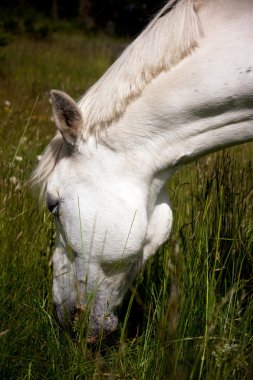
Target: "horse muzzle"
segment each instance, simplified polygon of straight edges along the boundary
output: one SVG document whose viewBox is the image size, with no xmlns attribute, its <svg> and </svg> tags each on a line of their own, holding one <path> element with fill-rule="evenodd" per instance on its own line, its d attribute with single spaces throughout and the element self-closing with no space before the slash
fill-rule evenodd
<svg viewBox="0 0 253 380">
<path fill-rule="evenodd" d="M 78 303 L 71 307 L 71 311 L 67 313 L 62 307 L 62 305 L 58 305 L 54 304 L 54 309 L 56 317 L 62 327 L 72 329 L 75 323 L 81 330 L 85 330 L 86 334 L 86 339 L 88 343 L 95 343 L 100 338 L 105 337 L 116 330 L 118 325 L 118 319 L 117 315 L 113 313 L 105 314 L 98 312 L 96 305 L 91 312 L 87 307 L 83 304 Z"/>
</svg>

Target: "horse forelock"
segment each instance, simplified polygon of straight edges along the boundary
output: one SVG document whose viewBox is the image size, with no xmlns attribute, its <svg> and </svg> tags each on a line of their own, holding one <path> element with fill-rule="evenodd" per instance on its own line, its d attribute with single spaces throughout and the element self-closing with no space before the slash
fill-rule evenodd
<svg viewBox="0 0 253 380">
<path fill-rule="evenodd" d="M 45 193 L 46 187 L 47 182 L 50 175 L 52 174 L 59 159 L 60 154 L 64 145 L 63 139 L 61 134 L 58 132 L 48 145 L 39 161 L 39 162 L 32 175 L 31 180 L 31 184 L 39 188 L 40 190 L 40 198 Z"/>
<path fill-rule="evenodd" d="M 130 44 L 122 54 L 97 82 L 86 92 L 79 102 L 79 106 L 83 115 L 85 128 L 84 134 L 97 134 L 109 126 L 116 120 L 120 119 L 126 110 L 128 105 L 135 99 L 140 96 L 145 87 L 156 77 L 162 72 L 169 70 L 192 52 L 197 46 L 202 33 L 201 27 L 195 5 L 199 5 L 200 0 L 170 0 L 161 10 L 142 33 Z"/>
</svg>

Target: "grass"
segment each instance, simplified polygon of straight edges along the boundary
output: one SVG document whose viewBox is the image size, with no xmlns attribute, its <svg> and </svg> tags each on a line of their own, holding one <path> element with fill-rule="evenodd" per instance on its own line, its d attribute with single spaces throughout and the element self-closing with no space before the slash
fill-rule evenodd
<svg viewBox="0 0 253 380">
<path fill-rule="evenodd" d="M 87 37 L 76 34 L 68 36 L 54 34 L 50 40 L 42 41 L 19 37 L 0 50 L 0 171 L 1 175 L 0 198 L 0 379 L 127 379 L 218 380 L 250 380 L 253 375 L 252 347 L 253 305 L 252 296 L 253 270 L 253 177 L 252 144 L 243 145 L 202 159 L 196 163 L 186 167 L 169 182 L 168 187 L 174 210 L 174 222 L 172 238 L 160 250 L 139 275 L 126 297 L 119 313 L 120 327 L 115 335 L 93 347 L 87 345 L 78 327 L 74 339 L 58 328 L 53 316 L 51 297 L 52 272 L 49 265 L 54 243 L 55 230 L 52 218 L 44 208 L 37 205 L 37 200 L 26 185 L 37 158 L 54 133 L 48 96 L 50 88 L 63 89 L 76 98 L 98 77 L 117 55 L 124 42 L 102 37 Z"/>
</svg>

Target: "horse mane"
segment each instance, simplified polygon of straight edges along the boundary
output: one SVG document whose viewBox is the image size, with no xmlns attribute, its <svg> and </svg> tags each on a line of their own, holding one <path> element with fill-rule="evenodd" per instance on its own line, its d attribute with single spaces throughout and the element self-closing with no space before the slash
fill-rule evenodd
<svg viewBox="0 0 253 380">
<path fill-rule="evenodd" d="M 144 30 L 125 50 L 122 54 L 97 82 L 85 93 L 78 103 L 83 116 L 84 124 L 83 134 L 96 134 L 105 129 L 115 120 L 119 119 L 124 113 L 128 105 L 135 99 L 140 96 L 146 86 L 163 71 L 168 71 L 196 48 L 202 33 L 198 16 L 195 8 L 203 0 L 170 0 L 161 10 Z M 48 178 L 55 168 L 64 144 L 59 131 L 49 144 L 31 178 L 32 183 L 41 187 L 41 196 L 45 191 Z"/>
<path fill-rule="evenodd" d="M 195 8 L 196 4 L 196 0 L 170 0 L 161 10 L 142 33 L 128 46 L 122 54 L 97 82 L 86 92 L 79 102 L 79 106 L 83 115 L 84 123 L 84 134 L 97 134 L 123 115 L 128 105 L 135 99 L 140 96 L 145 87 L 156 77 L 162 72 L 169 70 L 192 52 L 197 45 L 202 33 L 198 16 Z"/>
</svg>

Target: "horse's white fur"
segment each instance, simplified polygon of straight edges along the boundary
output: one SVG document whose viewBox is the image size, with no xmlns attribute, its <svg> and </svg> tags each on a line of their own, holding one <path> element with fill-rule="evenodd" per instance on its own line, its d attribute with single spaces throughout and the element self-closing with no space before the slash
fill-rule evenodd
<svg viewBox="0 0 253 380">
<path fill-rule="evenodd" d="M 194 19 L 199 19 L 204 35 L 199 41 L 199 47 L 186 56 L 181 53 L 174 67 L 170 64 L 162 70 L 157 70 L 151 81 L 142 80 L 137 92 L 134 90 L 131 97 L 121 95 L 127 93 L 118 73 L 123 71 L 119 63 L 116 72 L 116 80 L 110 88 L 109 76 L 113 77 L 113 68 L 99 84 L 96 91 L 101 94 L 102 106 L 89 93 L 79 105 L 83 123 L 83 136 L 76 138 L 74 150 L 70 153 L 59 135 L 49 145 L 35 173 L 35 180 L 46 184 L 47 198 L 59 203 L 59 214 L 57 225 L 56 249 L 53 257 L 54 269 L 54 299 L 60 315 L 65 309 L 68 314 L 75 303 L 86 303 L 90 293 L 98 293 L 95 300 L 96 310 L 101 325 L 106 313 L 112 313 L 120 302 L 131 280 L 144 262 L 169 237 L 172 221 L 172 213 L 164 184 L 177 168 L 209 152 L 253 139 L 253 51 L 252 47 L 253 33 L 253 3 L 249 0 L 212 0 L 200 5 L 199 13 L 194 15 Z M 180 22 L 177 11 L 185 9 L 193 11 L 192 0 L 180 0 L 173 12 L 157 19 L 142 36 L 142 43 L 139 48 L 144 55 L 143 66 L 160 56 L 156 50 L 148 52 L 154 57 L 150 60 L 146 53 L 149 39 L 157 39 L 159 26 L 167 23 L 166 18 L 170 19 L 175 30 L 179 27 L 172 21 L 174 16 Z M 130 88 L 134 77 L 138 78 L 144 71 L 132 56 L 134 49 L 129 48 L 123 56 L 125 64 L 131 56 L 130 71 L 134 66 L 133 77 L 129 73 L 129 68 L 125 68 Z M 109 98 L 115 90 L 119 97 L 120 109 L 115 105 L 114 113 L 103 97 L 105 82 Z M 89 97 L 94 100 L 94 114 L 91 104 L 84 108 L 85 102 Z M 163 46 L 167 47 L 165 30 L 161 26 Z M 108 105 L 108 119 L 105 115 L 104 105 Z M 100 128 L 97 138 L 92 134 Z M 118 79 L 119 90 L 114 89 Z M 87 109 L 92 116 L 88 121 Z M 104 128 L 109 122 L 111 127 Z"/>
</svg>

